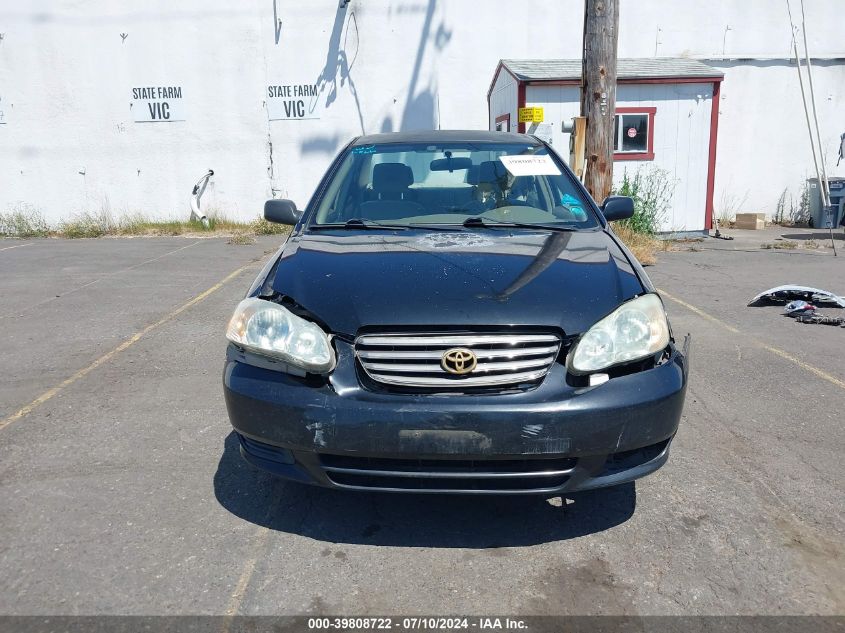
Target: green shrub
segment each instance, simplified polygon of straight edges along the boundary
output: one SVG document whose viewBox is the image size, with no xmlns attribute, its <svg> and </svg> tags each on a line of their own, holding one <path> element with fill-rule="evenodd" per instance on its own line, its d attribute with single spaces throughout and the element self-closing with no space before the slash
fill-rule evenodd
<svg viewBox="0 0 845 633">
<path fill-rule="evenodd" d="M 615 224 L 628 228 L 636 233 L 652 235 L 658 232 L 663 220 L 668 214 L 668 209 L 674 192 L 675 184 L 670 178 L 668 171 L 654 167 L 638 169 L 631 177 L 625 169 L 620 186 L 612 192 L 618 195 L 631 197 L 634 202 L 634 215 L 629 219 L 621 221 Z"/>
<path fill-rule="evenodd" d="M 68 220 L 61 222 L 59 226 L 59 234 L 63 237 L 72 239 L 79 238 L 92 238 L 99 237 L 114 232 L 117 227 L 110 213 L 106 211 L 102 211 L 98 213 L 84 212 L 73 216 Z"/>
<path fill-rule="evenodd" d="M 259 216 L 251 223 L 250 228 L 255 235 L 271 235 L 288 233 L 292 227 L 275 223 L 268 222 L 265 218 Z"/>
<path fill-rule="evenodd" d="M 0 213 L 0 236 L 16 237 L 20 238 L 39 237 L 46 237 L 49 233 L 49 226 L 41 213 L 34 207 L 27 205 L 20 205 L 14 210 L 7 213 Z"/>
</svg>

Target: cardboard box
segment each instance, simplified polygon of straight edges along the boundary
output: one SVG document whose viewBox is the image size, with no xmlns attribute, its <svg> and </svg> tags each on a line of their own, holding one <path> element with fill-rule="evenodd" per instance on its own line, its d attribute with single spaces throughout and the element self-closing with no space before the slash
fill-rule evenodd
<svg viewBox="0 0 845 633">
<path fill-rule="evenodd" d="M 738 229 L 759 230 L 765 228 L 765 213 L 740 213 L 736 215 L 734 227 Z"/>
</svg>

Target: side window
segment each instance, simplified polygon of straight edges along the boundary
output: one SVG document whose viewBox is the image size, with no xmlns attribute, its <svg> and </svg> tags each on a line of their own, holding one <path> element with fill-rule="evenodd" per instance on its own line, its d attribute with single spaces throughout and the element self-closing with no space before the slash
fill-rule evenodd
<svg viewBox="0 0 845 633">
<path fill-rule="evenodd" d="M 337 173 L 331 182 L 324 196 L 325 201 L 321 206 L 317 214 L 317 221 L 321 223 L 342 221 L 346 214 L 350 203 L 349 199 L 351 194 L 350 187 L 351 181 L 349 178 L 350 171 L 354 168 L 355 161 L 346 159 L 340 167 Z"/>
<path fill-rule="evenodd" d="M 587 221 L 589 217 L 589 213 L 585 206 L 580 194 L 565 176 L 556 176 L 543 180 L 549 184 L 549 193 L 552 199 L 552 214 L 560 220 L 567 222 L 579 223 Z"/>
<path fill-rule="evenodd" d="M 614 160 L 654 160 L 653 140 L 655 135 L 653 130 L 656 108 L 642 108 L 617 108 L 614 123 Z"/>
</svg>

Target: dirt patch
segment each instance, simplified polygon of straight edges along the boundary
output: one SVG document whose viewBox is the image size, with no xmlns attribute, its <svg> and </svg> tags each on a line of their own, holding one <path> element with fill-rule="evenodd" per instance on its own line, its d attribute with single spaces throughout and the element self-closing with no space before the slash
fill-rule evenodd
<svg viewBox="0 0 845 633">
<path fill-rule="evenodd" d="M 563 565 L 552 568 L 534 582 L 535 596 L 522 612 L 541 615 L 631 615 L 637 612 L 633 602 L 634 592 L 631 585 L 621 580 L 612 570 L 608 562 L 600 558 L 595 558 L 576 565 Z"/>
</svg>

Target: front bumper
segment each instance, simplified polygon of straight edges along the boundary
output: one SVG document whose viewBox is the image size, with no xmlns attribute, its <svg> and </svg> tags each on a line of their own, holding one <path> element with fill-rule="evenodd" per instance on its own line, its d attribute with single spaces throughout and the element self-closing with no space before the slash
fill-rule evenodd
<svg viewBox="0 0 845 633">
<path fill-rule="evenodd" d="M 653 369 L 614 378 L 598 387 L 575 388 L 567 385 L 565 368 L 556 362 L 540 386 L 529 391 L 488 395 L 414 395 L 365 390 L 361 385 L 351 344 L 336 340 L 338 363 L 329 380 L 323 383 L 245 364 L 237 350 L 230 346 L 224 374 L 225 397 L 231 422 L 240 438 L 242 455 L 255 466 L 292 480 L 337 488 L 396 491 L 478 493 L 561 493 L 614 485 L 640 478 L 660 468 L 667 461 L 670 445 L 681 417 L 688 372 L 688 338 L 682 351 L 674 348 L 667 362 Z"/>
</svg>

